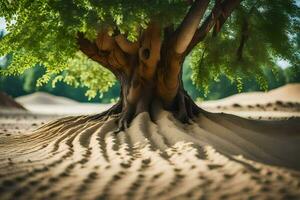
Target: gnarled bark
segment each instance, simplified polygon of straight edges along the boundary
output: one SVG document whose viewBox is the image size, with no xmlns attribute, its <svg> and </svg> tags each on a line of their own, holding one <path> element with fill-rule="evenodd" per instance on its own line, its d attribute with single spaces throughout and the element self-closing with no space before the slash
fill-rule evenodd
<svg viewBox="0 0 300 200">
<path fill-rule="evenodd" d="M 175 31 L 172 24 L 167 27 L 161 27 L 160 22 L 152 21 L 145 30 L 141 31 L 139 38 L 136 42 L 131 42 L 126 39 L 126 36 L 122 35 L 117 31 L 111 37 L 104 28 L 99 34 L 95 41 L 90 41 L 84 38 L 83 34 L 78 33 L 78 42 L 81 51 L 89 57 L 114 73 L 114 74 L 121 84 L 121 90 L 120 101 L 109 110 L 101 114 L 95 116 L 95 118 L 101 118 L 113 115 L 118 117 L 119 131 L 127 128 L 132 119 L 140 113 L 145 112 L 151 112 L 154 103 L 157 102 L 161 103 L 163 107 L 173 113 L 176 118 L 182 122 L 186 123 L 197 115 L 201 110 L 193 101 L 184 89 L 181 78 L 183 61 L 185 57 L 194 45 L 204 38 L 211 29 L 215 26 L 215 32 L 219 31 L 221 27 L 232 11 L 238 4 L 241 0 L 232 0 L 216 1 L 216 5 L 210 14 L 200 27 L 198 27 L 209 4 L 209 0 L 189 2 L 191 6 L 186 16 Z"/>
<path fill-rule="evenodd" d="M 95 119 L 100 119 L 111 116 L 118 117 L 118 132 L 128 127 L 134 117 L 143 112 L 151 112 L 154 103 L 158 102 L 162 104 L 164 108 L 174 113 L 177 118 L 183 122 L 187 122 L 199 112 L 199 108 L 192 101 L 183 87 L 181 79 L 181 70 L 184 57 L 180 54 L 176 53 L 172 47 L 172 40 L 163 40 L 160 27 L 157 23 L 153 22 L 149 26 L 141 35 L 139 41 L 135 43 L 128 42 L 125 37 L 121 35 L 114 36 L 110 36 L 105 33 L 99 33 L 98 37 L 95 42 L 90 42 L 83 37 L 79 37 L 79 43 L 82 51 L 92 59 L 113 72 L 121 84 L 120 100 L 112 108 L 105 112 L 94 116 Z"/>
</svg>

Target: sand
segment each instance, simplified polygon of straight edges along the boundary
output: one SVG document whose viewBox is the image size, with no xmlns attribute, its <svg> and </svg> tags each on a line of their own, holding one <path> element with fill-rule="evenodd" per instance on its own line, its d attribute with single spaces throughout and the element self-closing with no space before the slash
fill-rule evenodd
<svg viewBox="0 0 300 200">
<path fill-rule="evenodd" d="M 245 105 L 266 104 L 272 103 L 276 101 L 279 102 L 289 102 L 293 103 L 296 102 L 300 103 L 300 84 L 294 83 L 296 84 L 288 84 L 284 86 L 275 89 L 267 92 L 254 92 L 242 93 L 231 96 L 220 100 L 212 101 L 206 101 L 205 104 L 207 106 L 211 105 L 214 106 L 217 104 L 220 105 L 230 105 L 234 104 Z"/>
<path fill-rule="evenodd" d="M 111 118 L 106 121 L 96 121 L 86 116 L 74 116 L 62 118 L 56 115 L 30 113 L 26 111 L 0 110 L 0 199 L 181 199 L 300 199 L 300 119 L 292 116 L 300 114 L 290 107 L 288 112 L 282 110 L 261 112 L 272 114 L 271 118 L 256 120 L 255 110 L 243 110 L 253 119 L 246 119 L 224 113 L 214 113 L 204 112 L 195 121 L 185 125 L 180 123 L 169 113 L 161 109 L 158 105 L 152 122 L 147 113 L 143 113 L 134 119 L 129 129 L 118 134 L 113 133 L 116 127 L 115 119 Z M 236 109 L 228 112 L 240 112 Z"/>
<path fill-rule="evenodd" d="M 21 104 L 24 105 L 32 105 L 36 104 L 47 105 L 74 105 L 78 104 L 78 102 L 74 100 L 59 96 L 56 96 L 48 93 L 42 92 L 37 92 L 35 93 L 23 96 L 16 98 L 16 101 Z"/>
<path fill-rule="evenodd" d="M 64 97 L 57 96 L 43 92 L 38 92 L 31 94 L 16 98 L 16 102 L 20 103 L 28 110 L 32 113 L 38 114 L 59 115 L 71 115 L 90 114 L 101 113 L 113 105 L 111 104 L 88 103 L 80 103 L 71 99 Z"/>
</svg>

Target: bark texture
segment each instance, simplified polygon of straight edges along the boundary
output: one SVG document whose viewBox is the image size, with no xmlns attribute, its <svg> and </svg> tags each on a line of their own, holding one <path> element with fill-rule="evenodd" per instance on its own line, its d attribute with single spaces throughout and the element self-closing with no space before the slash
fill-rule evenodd
<svg viewBox="0 0 300 200">
<path fill-rule="evenodd" d="M 119 102 L 107 111 L 96 116 L 99 118 L 107 116 L 116 115 L 119 119 L 119 131 L 127 128 L 134 117 L 143 112 L 151 112 L 154 103 L 161 103 L 164 108 L 174 113 L 177 118 L 185 123 L 199 113 L 199 109 L 189 96 L 183 87 L 181 79 L 181 68 L 184 57 L 180 54 L 176 53 L 171 46 L 172 41 L 162 39 L 160 26 L 156 23 L 151 23 L 147 29 L 142 34 L 138 44 L 129 42 L 124 36 L 120 35 L 112 37 L 105 33 L 99 33 L 97 40 L 93 43 L 87 40 L 81 35 L 79 41 L 83 52 L 91 58 L 112 71 L 121 84 L 121 92 Z"/>
<path fill-rule="evenodd" d="M 193 101 L 184 89 L 181 78 L 182 72 L 182 65 L 185 57 L 197 43 L 201 42 L 213 27 L 216 35 L 230 14 L 239 3 L 239 0 L 232 0 L 216 1 L 216 5 L 206 19 L 199 25 L 209 4 L 210 0 L 196 0 L 191 3 L 190 8 L 181 24 L 175 29 L 173 23 L 166 27 L 162 27 L 159 22 L 152 21 L 145 30 L 141 30 L 138 40 L 135 42 L 128 41 L 125 36 L 117 32 L 111 36 L 108 34 L 108 30 L 104 29 L 99 33 L 97 39 L 94 41 L 87 40 L 82 33 L 78 33 L 78 43 L 82 52 L 92 59 L 108 69 L 116 76 L 121 85 L 121 92 L 119 102 L 109 110 L 97 116 L 99 118 L 112 115 L 118 116 L 119 131 L 127 127 L 133 118 L 142 112 L 149 112 L 151 117 L 151 111 L 154 103 L 158 103 L 162 104 L 163 108 L 173 113 L 176 118 L 185 123 L 194 118 L 201 110 Z"/>
</svg>

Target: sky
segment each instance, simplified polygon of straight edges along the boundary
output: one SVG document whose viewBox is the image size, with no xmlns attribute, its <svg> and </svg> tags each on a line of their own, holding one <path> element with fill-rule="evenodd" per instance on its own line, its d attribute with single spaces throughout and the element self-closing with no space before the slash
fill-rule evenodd
<svg viewBox="0 0 300 200">
<path fill-rule="evenodd" d="M 3 29 L 7 28 L 6 27 L 5 21 L 4 18 L 0 17 L 0 30 Z"/>
<path fill-rule="evenodd" d="M 289 63 L 287 61 L 283 60 L 278 60 L 277 62 L 278 66 L 284 69 L 288 67 L 289 65 Z M 0 30 L 3 29 L 7 28 L 6 27 L 5 21 L 4 18 L 0 17 Z M 299 2 L 298 1 L 296 2 L 299 3 L 300 5 L 300 0 L 299 1 Z"/>
</svg>

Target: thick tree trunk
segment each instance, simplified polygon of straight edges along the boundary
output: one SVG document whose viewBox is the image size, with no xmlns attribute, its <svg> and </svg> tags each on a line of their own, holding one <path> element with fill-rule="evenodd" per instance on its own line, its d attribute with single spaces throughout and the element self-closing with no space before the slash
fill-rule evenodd
<svg viewBox="0 0 300 200">
<path fill-rule="evenodd" d="M 109 110 L 94 117 L 99 118 L 108 117 L 112 115 L 118 117 L 118 131 L 127 128 L 134 117 L 143 112 L 149 112 L 150 116 L 152 112 L 154 104 L 161 104 L 163 108 L 173 113 L 176 118 L 182 122 L 187 123 L 199 113 L 200 109 L 192 100 L 184 89 L 181 78 L 182 70 L 182 66 L 185 56 L 185 52 L 177 52 L 176 47 L 180 46 L 178 43 L 177 33 L 172 30 L 172 28 L 165 29 L 165 33 L 162 39 L 161 28 L 157 23 L 151 23 L 148 27 L 141 35 L 137 43 L 130 43 L 123 35 L 109 36 L 105 31 L 100 33 L 94 43 L 87 40 L 79 34 L 79 44 L 82 51 L 92 59 L 112 71 L 121 85 L 120 99 L 118 103 Z"/>
<path fill-rule="evenodd" d="M 187 123 L 199 114 L 201 110 L 193 101 L 186 91 L 184 89 L 180 76 L 173 82 L 170 84 L 177 87 L 170 87 L 163 81 L 165 76 L 169 73 L 163 74 L 163 70 L 159 70 L 149 79 L 145 79 L 145 74 L 139 75 L 140 66 L 135 66 L 131 76 L 127 76 L 124 74 L 118 76 L 121 86 L 120 99 L 116 104 L 107 111 L 95 116 L 95 119 L 100 119 L 108 117 L 118 117 L 118 128 L 116 132 L 122 131 L 127 128 L 132 120 L 139 114 L 143 112 L 148 112 L 151 116 L 154 111 L 155 104 L 161 104 L 162 107 L 170 112 L 172 112 L 177 119 L 184 123 Z"/>
<path fill-rule="evenodd" d="M 95 119 L 101 119 L 111 117 L 118 117 L 118 130 L 115 131 L 118 132 L 127 128 L 132 120 L 139 114 L 143 112 L 148 112 L 150 116 L 155 112 L 155 107 L 157 104 L 161 104 L 163 108 L 173 113 L 174 117 L 183 123 L 187 123 L 194 118 L 199 114 L 201 110 L 193 101 L 184 89 L 181 86 L 171 104 L 165 104 L 161 97 L 156 93 L 155 87 L 141 87 L 140 92 L 133 92 L 125 91 L 120 98 L 120 100 L 108 110 L 100 114 L 94 116 Z M 136 102 L 130 102 L 132 96 L 139 96 Z M 135 86 L 131 86 L 127 88 L 134 87 Z M 135 87 L 140 87 L 139 85 Z"/>
<path fill-rule="evenodd" d="M 161 91 L 161 87 L 165 87 L 157 83 L 153 85 L 150 83 L 143 83 L 140 85 L 134 85 L 134 84 L 129 87 L 129 91 L 124 92 L 125 96 L 122 97 L 122 108 L 121 115 L 119 121 L 119 126 L 120 130 L 127 128 L 132 119 L 142 112 L 147 112 L 151 115 L 154 110 L 155 104 L 161 104 L 163 108 L 173 113 L 175 117 L 183 123 L 187 123 L 191 119 L 192 119 L 198 114 L 200 109 L 198 107 L 189 96 L 180 83 L 175 96 L 171 101 L 166 102 L 163 95 L 157 91 Z"/>
<path fill-rule="evenodd" d="M 127 127 L 134 117 L 143 112 L 149 112 L 151 117 L 152 108 L 154 103 L 161 103 L 163 107 L 173 113 L 176 118 L 182 122 L 186 123 L 201 111 L 201 110 L 193 101 L 184 89 L 181 78 L 182 70 L 182 65 L 185 57 L 192 49 L 197 44 L 202 41 L 212 28 L 215 27 L 214 33 L 217 34 L 220 30 L 225 21 L 239 4 L 241 0 L 232 0 L 216 1 L 215 6 L 199 28 L 199 24 L 210 2 L 206 0 L 196 0 L 191 2 L 191 7 L 180 24 L 175 31 L 173 23 L 166 27 L 162 27 L 159 22 L 152 21 L 145 30 L 141 30 L 140 34 L 136 42 L 130 42 L 118 30 L 116 34 L 110 35 L 107 33 L 111 31 L 112 27 L 103 28 L 95 41 L 91 41 L 85 38 L 83 33 L 78 33 L 78 43 L 81 51 L 89 57 L 111 71 L 117 78 L 122 85 L 120 100 L 117 104 L 107 111 L 94 117 L 99 118 L 107 117 L 113 115 L 118 116 L 119 131 Z"/>
</svg>

